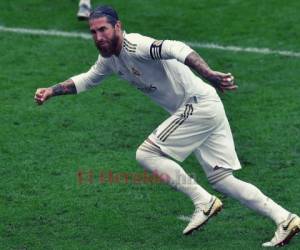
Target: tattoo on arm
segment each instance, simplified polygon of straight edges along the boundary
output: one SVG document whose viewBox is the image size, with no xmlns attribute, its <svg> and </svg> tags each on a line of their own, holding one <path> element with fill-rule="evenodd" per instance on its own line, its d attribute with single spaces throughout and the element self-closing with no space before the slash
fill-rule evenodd
<svg viewBox="0 0 300 250">
<path fill-rule="evenodd" d="M 53 91 L 53 96 L 63 95 L 72 94 L 76 94 L 77 92 L 76 87 L 74 83 L 71 79 L 70 79 L 55 85 L 51 87 Z"/>
<path fill-rule="evenodd" d="M 200 55 L 195 52 L 191 52 L 186 58 L 185 60 L 185 64 L 196 71 L 199 74 L 205 78 L 205 79 L 209 79 L 212 74 L 212 71 L 208 65 L 202 58 Z"/>
</svg>

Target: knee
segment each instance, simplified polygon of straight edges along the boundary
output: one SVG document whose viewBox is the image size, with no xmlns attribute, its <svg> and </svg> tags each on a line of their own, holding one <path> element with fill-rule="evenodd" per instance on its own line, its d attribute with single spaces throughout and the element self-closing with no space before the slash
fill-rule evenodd
<svg viewBox="0 0 300 250">
<path fill-rule="evenodd" d="M 145 151 L 142 150 L 140 145 L 136 151 L 136 161 L 141 165 L 143 165 L 143 163 L 145 159 Z"/>
<path fill-rule="evenodd" d="M 225 189 L 226 189 L 226 185 L 225 187 L 221 184 L 223 184 L 222 181 L 218 181 L 220 182 L 213 183 L 212 186 L 212 187 L 214 190 L 224 194 L 226 194 Z"/>
<path fill-rule="evenodd" d="M 261 192 L 254 186 L 251 184 L 240 180 L 232 175 L 230 175 L 214 183 L 212 186 L 215 190 L 231 197 L 237 199 L 243 204 L 253 203 L 257 201 L 257 198 Z"/>
<path fill-rule="evenodd" d="M 162 153 L 159 147 L 152 144 L 145 140 L 138 148 L 136 152 L 136 158 L 137 162 L 143 166 L 147 160 L 154 160 L 161 156 L 162 154 Z"/>
<path fill-rule="evenodd" d="M 213 189 L 217 191 L 226 195 L 230 195 L 231 192 L 232 194 L 232 182 L 235 178 L 232 173 L 227 173 L 223 175 L 218 178 L 211 180 L 209 180 L 211 184 Z"/>
<path fill-rule="evenodd" d="M 219 192 L 227 196 L 231 196 L 231 190 L 232 192 L 230 185 L 230 181 L 227 180 L 230 179 L 231 179 L 232 175 L 228 175 L 230 176 L 226 176 L 225 178 L 219 179 L 216 181 L 212 183 L 211 181 L 212 188 L 218 192 Z"/>
<path fill-rule="evenodd" d="M 136 160 L 140 165 L 144 167 L 145 165 L 148 161 L 156 156 L 151 150 L 145 142 L 141 144 L 136 151 Z"/>
<path fill-rule="evenodd" d="M 226 186 L 227 179 L 235 178 L 233 177 L 233 173 L 231 169 L 219 168 L 221 169 L 215 170 L 214 173 L 207 177 L 209 182 L 215 190 L 220 191 L 220 186 Z"/>
</svg>

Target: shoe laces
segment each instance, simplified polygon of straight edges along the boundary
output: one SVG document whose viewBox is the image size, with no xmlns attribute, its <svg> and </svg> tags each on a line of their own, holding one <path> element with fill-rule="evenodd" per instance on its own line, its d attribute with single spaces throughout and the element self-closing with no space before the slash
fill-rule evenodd
<svg viewBox="0 0 300 250">
<path fill-rule="evenodd" d="M 203 209 L 199 207 L 196 207 L 194 212 L 191 218 L 191 222 L 194 218 L 195 220 L 195 216 L 196 218 L 200 212 L 201 213 L 202 212 L 203 214 Z"/>
</svg>

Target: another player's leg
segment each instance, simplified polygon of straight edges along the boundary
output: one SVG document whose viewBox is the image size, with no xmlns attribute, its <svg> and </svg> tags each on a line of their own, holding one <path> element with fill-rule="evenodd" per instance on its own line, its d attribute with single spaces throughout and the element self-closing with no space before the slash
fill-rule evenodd
<svg viewBox="0 0 300 250">
<path fill-rule="evenodd" d="M 77 15 L 78 20 L 82 21 L 83 20 L 88 20 L 88 19 L 90 15 L 91 8 L 91 4 L 90 0 L 80 0 L 79 3 L 79 7 Z"/>
<path fill-rule="evenodd" d="M 222 204 L 220 200 L 206 191 L 189 176 L 185 172 L 179 164 L 172 160 L 160 150 L 160 148 L 147 139 L 142 145 L 138 148 L 136 156 L 138 162 L 147 170 L 160 176 L 164 176 L 164 181 L 170 185 L 188 196 L 193 202 L 195 206 L 195 211 L 190 222 L 183 232 L 185 234 L 190 234 L 195 230 L 199 228 L 211 217 L 221 210 Z"/>
</svg>

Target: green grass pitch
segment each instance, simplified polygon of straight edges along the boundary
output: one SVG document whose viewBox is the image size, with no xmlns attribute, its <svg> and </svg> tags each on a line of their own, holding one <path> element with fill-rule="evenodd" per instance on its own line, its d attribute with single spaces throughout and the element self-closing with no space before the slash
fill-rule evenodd
<svg viewBox="0 0 300 250">
<path fill-rule="evenodd" d="M 92 41 L 75 38 L 51 37 L 0 32 L 0 122 L 0 249 L 195 249 L 261 249 L 261 243 L 273 237 L 275 225 L 269 220 L 245 208 L 235 201 L 218 194 L 225 204 L 224 210 L 200 231 L 190 237 L 184 237 L 181 233 L 187 222 L 178 219 L 180 215 L 189 216 L 193 211 L 193 205 L 186 197 L 163 184 L 147 184 L 132 180 L 128 183 L 99 183 L 99 173 L 125 173 L 133 175 L 144 172 L 135 161 L 135 148 L 169 115 L 150 100 L 118 78 L 112 76 L 96 89 L 76 96 L 58 97 L 39 107 L 34 104 L 33 97 L 36 88 L 49 86 L 88 69 L 98 57 Z M 196 49 L 215 70 L 233 73 L 239 86 L 238 92 L 221 95 L 232 128 L 239 157 L 244 168 L 235 175 L 256 185 L 265 193 L 291 211 L 300 214 L 300 85 L 299 78 L 300 58 L 275 55 L 224 51 L 209 49 Z M 160 39 L 172 39 L 193 42 L 202 42 L 300 52 L 300 30 L 299 1 L 259 0 L 207 0 L 106 1 L 117 9 L 127 32 L 137 32 Z M 77 22 L 76 15 L 78 1 L 19 0 L 15 1 L 0 1 L 0 26 L 36 29 L 53 29 L 65 31 L 88 32 L 87 24 Z M 188 173 L 195 175 L 198 182 L 214 194 L 195 158 L 191 156 L 182 164 Z M 300 237 L 296 237 L 286 249 L 300 249 Z M 81 185 L 78 178 L 79 170 L 83 173 Z M 94 5 L 102 1 L 92 1 Z"/>
</svg>

